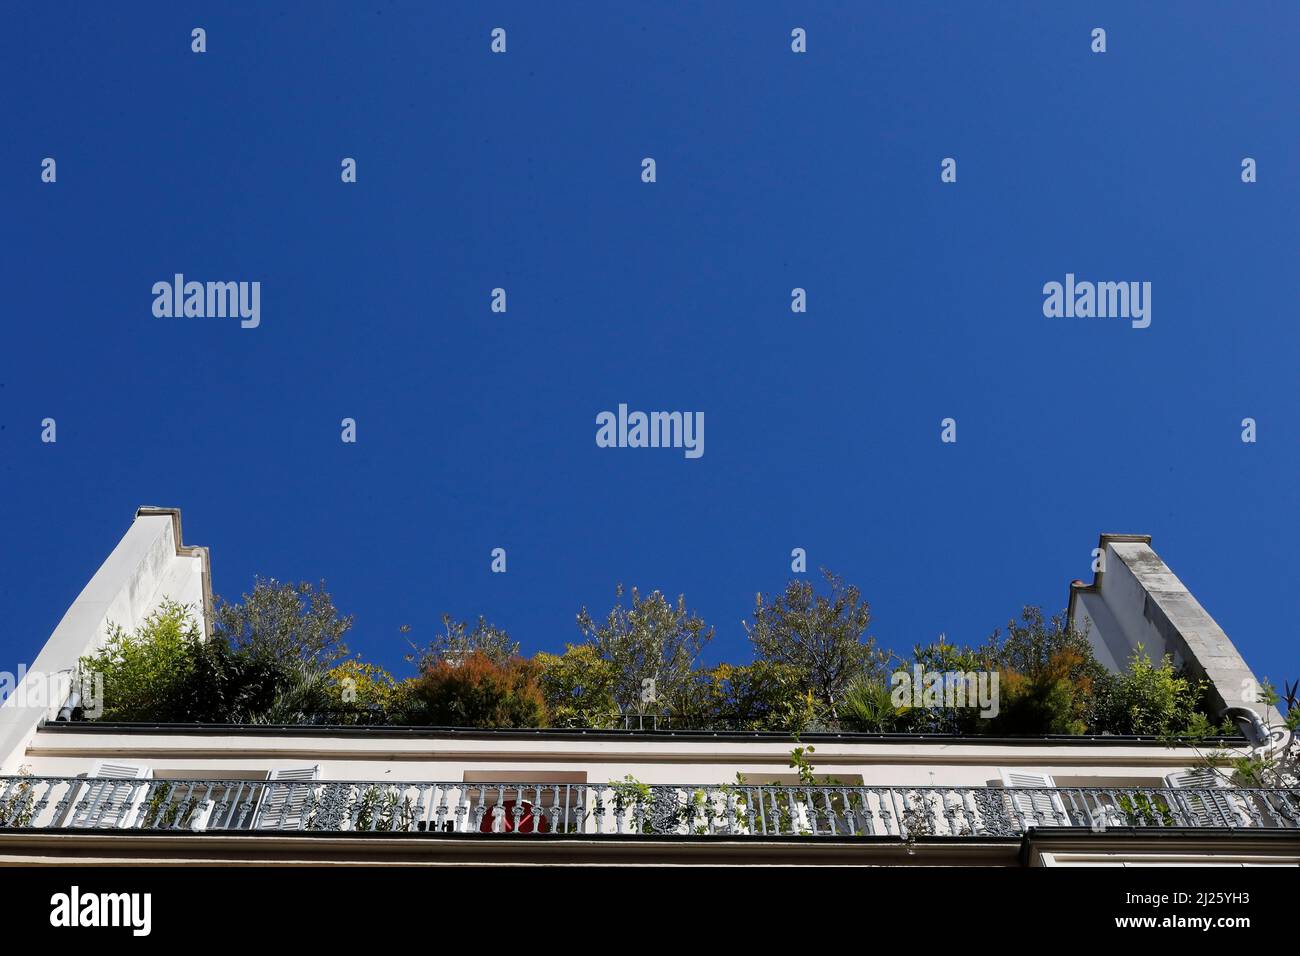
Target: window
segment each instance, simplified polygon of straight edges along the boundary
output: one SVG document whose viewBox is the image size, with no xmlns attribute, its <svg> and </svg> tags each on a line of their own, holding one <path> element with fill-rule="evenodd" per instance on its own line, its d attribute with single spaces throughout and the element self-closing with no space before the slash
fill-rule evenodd
<svg viewBox="0 0 1300 956">
<path fill-rule="evenodd" d="M 320 773 L 319 764 L 306 767 L 273 769 L 269 772 L 253 820 L 253 829 L 282 829 L 295 830 L 304 829 L 304 812 L 315 788 L 306 782 L 318 780 Z"/>
<path fill-rule="evenodd" d="M 93 767 L 84 784 L 75 785 L 78 791 L 71 802 L 67 826 L 82 828 L 128 828 L 134 825 L 140 808 L 150 787 L 148 781 L 152 776 L 152 770 L 146 766 L 102 760 Z"/>
<path fill-rule="evenodd" d="M 1012 795 L 1012 805 L 1016 812 L 1027 820 L 1029 825 L 1070 825 L 1070 820 L 1061 797 L 1058 793 L 1030 792 Z M 1045 789 L 1056 789 L 1057 785 L 1052 776 L 1044 772 L 1015 768 L 1000 770 L 1003 787 L 1014 790 L 1019 789 L 1038 791 Z"/>
</svg>

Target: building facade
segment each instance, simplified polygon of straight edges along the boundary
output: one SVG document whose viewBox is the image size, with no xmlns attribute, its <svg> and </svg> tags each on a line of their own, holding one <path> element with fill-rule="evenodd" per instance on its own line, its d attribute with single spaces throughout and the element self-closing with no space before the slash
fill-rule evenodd
<svg viewBox="0 0 1300 956">
<path fill-rule="evenodd" d="M 804 735 L 812 773 L 792 771 L 789 734 L 675 731 L 473 730 L 455 728 L 116 724 L 65 719 L 75 663 L 103 642 L 110 622 L 133 627 L 165 598 L 211 610 L 210 568 L 206 550 L 183 544 L 177 510 L 144 508 L 36 657 L 26 680 L 0 708 L 0 863 L 384 863 L 422 865 L 601 863 L 982 865 L 1023 866 L 1182 864 L 1300 865 L 1300 793 L 1234 788 L 1201 766 L 1201 752 L 1189 743 L 1113 736 L 996 739 L 838 733 Z M 1103 661 L 1157 634 L 1168 651 L 1213 683 L 1225 707 L 1249 708 L 1241 689 L 1253 676 L 1228 639 L 1153 552 L 1146 537 L 1102 536 L 1109 563 L 1094 585 L 1072 587 L 1070 615 L 1088 627 Z M 1273 727 L 1266 747 L 1289 747 L 1290 738 Z M 1263 711 L 1260 721 L 1276 726 L 1276 712 Z"/>
</svg>

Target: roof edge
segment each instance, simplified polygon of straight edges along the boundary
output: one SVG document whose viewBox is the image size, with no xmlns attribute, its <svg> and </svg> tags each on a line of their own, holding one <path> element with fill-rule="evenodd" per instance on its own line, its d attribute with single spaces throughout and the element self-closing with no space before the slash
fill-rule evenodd
<svg viewBox="0 0 1300 956">
<path fill-rule="evenodd" d="M 1076 595 L 1081 592 L 1088 593 L 1094 593 L 1098 591 L 1105 571 L 1095 571 L 1093 580 L 1091 584 L 1087 584 L 1078 579 L 1071 582 L 1066 612 L 1066 621 L 1073 621 L 1076 599 Z M 1150 546 L 1152 539 L 1151 534 L 1137 534 L 1109 533 L 1103 532 L 1099 536 L 1097 549 L 1104 553 L 1110 543 L 1142 543 Z"/>
<path fill-rule="evenodd" d="M 202 585 L 203 596 L 202 621 L 205 637 L 210 637 L 214 608 L 211 574 L 211 561 L 209 549 L 205 546 L 187 545 L 183 542 L 181 509 L 177 507 L 169 507 L 142 505 L 135 510 L 135 517 L 171 517 L 176 551 L 177 556 L 198 557 L 201 563 Z"/>
<path fill-rule="evenodd" d="M 1028 746 L 1050 744 L 1058 745 L 1141 746 L 1165 747 L 1186 743 L 1238 745 L 1244 740 L 1238 737 L 1176 738 L 1136 735 L 1051 735 L 1012 737 L 846 732 L 821 732 L 796 735 L 788 732 L 754 731 L 662 730 L 657 731 L 556 728 L 470 728 L 392 725 L 232 724 L 78 721 L 43 723 L 42 732 L 106 734 L 128 732 L 163 735 L 315 736 L 376 737 L 439 737 L 499 739 L 585 739 L 626 740 L 846 742 L 853 743 L 1003 745 Z"/>
</svg>

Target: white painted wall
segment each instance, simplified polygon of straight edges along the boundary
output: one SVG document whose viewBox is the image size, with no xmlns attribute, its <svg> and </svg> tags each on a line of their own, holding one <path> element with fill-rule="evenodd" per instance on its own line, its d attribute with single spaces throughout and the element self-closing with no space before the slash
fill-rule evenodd
<svg viewBox="0 0 1300 956">
<path fill-rule="evenodd" d="M 1099 545 L 1105 552 L 1105 569 L 1095 574 L 1093 585 L 1073 584 L 1069 610 L 1071 623 L 1078 629 L 1087 629 L 1098 659 L 1114 672 L 1124 670 L 1139 644 L 1156 663 L 1168 652 L 1176 666 L 1183 666 L 1212 682 L 1220 707 L 1245 706 L 1255 709 L 1269 723 L 1281 722 L 1279 713 L 1247 697 L 1247 690 L 1257 679 L 1226 634 L 1151 547 L 1150 536 L 1102 534 Z"/>
<path fill-rule="evenodd" d="M 584 773 L 588 783 L 607 783 L 630 774 L 643 783 L 733 784 L 738 771 L 755 785 L 792 772 L 788 765 L 793 741 L 777 739 L 723 740 L 566 738 L 543 734 L 512 739 L 495 735 L 358 734 L 159 733 L 146 730 L 75 732 L 46 729 L 35 735 L 25 760 L 39 776 L 77 776 L 101 759 L 144 764 L 162 777 L 174 772 L 220 779 L 226 774 L 239 779 L 275 768 L 321 765 L 322 779 L 460 782 L 467 771 L 478 775 L 501 773 L 503 782 L 538 782 L 547 773 Z M 1084 785 L 1079 779 L 1163 787 L 1163 775 L 1195 765 L 1195 749 L 1148 745 L 1101 744 L 1092 742 L 970 743 L 860 741 L 815 742 L 810 759 L 818 775 L 860 774 L 867 785 L 980 787 L 1000 784 L 1001 768 L 1033 769 L 1053 775 L 1060 785 Z"/>
<path fill-rule="evenodd" d="M 26 681 L 0 707 L 0 773 L 13 773 L 21 763 L 27 745 L 41 720 L 55 716 L 67 697 L 72 671 L 81 657 L 102 646 L 112 623 L 133 631 L 165 597 L 193 607 L 205 630 L 210 590 L 207 550 L 181 545 L 180 514 L 176 509 L 140 508 L 129 529 L 68 610 L 33 662 L 29 663 Z M 37 686 L 46 684 L 48 675 L 58 675 L 55 694 L 38 695 Z"/>
</svg>

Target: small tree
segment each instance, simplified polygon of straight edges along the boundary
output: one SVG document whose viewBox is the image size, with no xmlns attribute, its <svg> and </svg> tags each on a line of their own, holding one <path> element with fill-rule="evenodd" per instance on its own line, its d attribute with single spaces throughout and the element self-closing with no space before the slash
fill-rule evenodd
<svg viewBox="0 0 1300 956">
<path fill-rule="evenodd" d="M 408 659 L 414 660 L 422 670 L 445 660 L 454 663 L 474 653 L 481 654 L 498 665 L 504 665 L 521 652 L 519 643 L 511 639 L 507 631 L 489 623 L 481 614 L 472 630 L 465 622 L 454 621 L 450 615 L 444 614 L 442 618 L 443 633 L 434 637 L 427 646 Z"/>
<path fill-rule="evenodd" d="M 1000 713 L 996 719 L 981 722 L 981 730 L 1002 734 L 1084 734 L 1099 721 L 1096 711 L 1097 694 L 1109 686 L 1112 677 L 1096 658 L 1086 632 L 1074 628 L 1063 611 L 1047 620 L 1038 606 L 1025 606 L 1019 620 L 1008 621 L 1005 637 L 995 630 L 982 652 L 1000 671 Z"/>
<path fill-rule="evenodd" d="M 342 723 L 395 720 L 399 718 L 405 707 L 406 685 L 395 680 L 385 668 L 353 657 L 336 665 L 327 672 L 330 710 Z"/>
<path fill-rule="evenodd" d="M 760 592 L 757 596 L 753 623 L 745 625 L 758 659 L 790 666 L 832 720 L 837 720 L 848 686 L 866 674 L 879 673 L 885 659 L 866 632 L 870 619 L 869 606 L 855 586 L 847 585 L 830 571 L 823 570 L 830 594 L 818 594 L 810 581 L 796 579 L 790 582 L 785 591 L 767 603 Z"/>
<path fill-rule="evenodd" d="M 281 584 L 274 579 L 256 578 L 252 594 L 244 594 L 242 603 L 234 604 L 219 599 L 214 616 L 214 636 L 225 641 L 235 653 L 266 659 L 299 659 L 328 667 L 346 656 L 347 650 L 342 638 L 354 623 L 352 616 L 340 616 L 322 580 L 318 589 L 309 583 Z"/>
<path fill-rule="evenodd" d="M 899 729 L 917 733 L 973 734 L 980 731 L 979 725 L 990 722 L 979 717 L 979 711 L 971 706 L 968 689 L 950 706 L 945 696 L 939 706 L 913 706 L 909 703 L 895 710 Z M 988 648 L 972 648 L 951 643 L 942 633 L 938 639 L 928 644 L 914 646 L 911 661 L 899 661 L 902 667 L 921 666 L 923 673 L 955 673 L 965 675 L 973 672 L 990 671 L 996 668 L 994 657 Z M 922 700 L 926 696 L 922 687 Z"/>
<path fill-rule="evenodd" d="M 1000 666 L 1032 678 L 1051 670 L 1059 670 L 1062 651 L 1071 652 L 1071 676 L 1092 677 L 1105 673 L 1105 669 L 1096 659 L 1087 633 L 1074 628 L 1062 611 L 1047 620 L 1038 606 L 1024 606 L 1019 620 L 1008 620 L 1005 636 L 996 629 L 988 640 L 986 649 Z"/>
<path fill-rule="evenodd" d="M 740 666 L 723 663 L 700 674 L 704 687 L 705 713 L 702 718 L 706 724 L 726 729 L 763 730 L 778 730 L 799 734 L 820 719 L 819 707 L 809 690 L 802 684 L 795 668 L 787 664 L 762 660 Z"/>
<path fill-rule="evenodd" d="M 650 685 L 643 682 L 653 681 L 655 703 L 660 706 L 688 708 L 692 690 L 692 670 L 703 649 L 712 638 L 715 631 L 686 608 L 684 596 L 679 596 L 675 605 L 669 602 L 661 592 L 655 591 L 643 598 L 635 587 L 630 590 L 631 607 L 622 604 L 624 590 L 621 584 L 616 589 L 617 603 L 599 624 L 584 606 L 577 616 L 578 626 L 599 657 L 611 664 L 614 681 L 612 690 L 615 702 L 624 713 L 643 707 L 642 694 Z"/>
<path fill-rule="evenodd" d="M 539 679 L 553 726 L 603 729 L 618 726 L 619 710 L 614 698 L 615 672 L 612 664 L 601 657 L 593 645 L 592 644 L 567 645 L 563 655 L 539 653 L 535 658 L 540 670 Z"/>
</svg>

